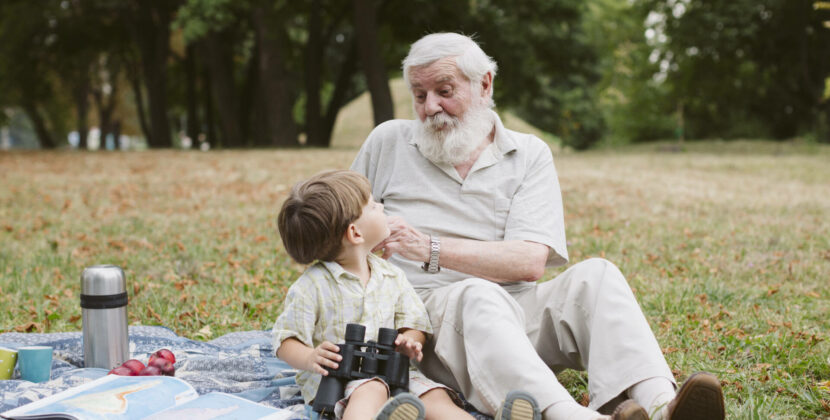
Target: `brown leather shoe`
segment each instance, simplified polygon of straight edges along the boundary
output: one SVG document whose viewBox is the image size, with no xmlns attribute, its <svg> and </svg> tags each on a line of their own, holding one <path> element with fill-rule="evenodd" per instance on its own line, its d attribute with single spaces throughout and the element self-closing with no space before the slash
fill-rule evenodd
<svg viewBox="0 0 830 420">
<path fill-rule="evenodd" d="M 690 376 L 680 388 L 676 396 L 668 405 L 668 419 L 673 420 L 723 420 L 725 415 L 724 401 L 720 382 L 714 375 L 704 372 L 699 372 Z"/>
<path fill-rule="evenodd" d="M 649 420 L 646 410 L 632 399 L 628 399 L 618 405 L 612 414 L 611 419 L 614 420 Z"/>
</svg>

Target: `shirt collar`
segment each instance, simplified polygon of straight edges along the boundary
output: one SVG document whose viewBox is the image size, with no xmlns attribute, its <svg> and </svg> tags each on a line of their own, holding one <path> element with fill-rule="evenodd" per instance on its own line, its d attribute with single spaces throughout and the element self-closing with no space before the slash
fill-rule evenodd
<svg viewBox="0 0 830 420">
<path fill-rule="evenodd" d="M 330 273 L 337 282 L 341 282 L 350 280 L 355 281 L 359 281 L 359 278 L 354 274 L 347 271 L 339 264 L 333 261 L 319 261 Z M 383 259 L 371 253 L 367 257 L 370 268 L 372 278 L 379 276 L 394 276 L 395 272 L 387 265 Z"/>
<path fill-rule="evenodd" d="M 498 148 L 501 154 L 500 158 L 513 151 L 517 150 L 517 145 L 512 136 L 508 133 L 506 128 L 505 128 L 499 115 L 493 111 L 496 128 L 494 138 L 494 143 Z"/>
</svg>

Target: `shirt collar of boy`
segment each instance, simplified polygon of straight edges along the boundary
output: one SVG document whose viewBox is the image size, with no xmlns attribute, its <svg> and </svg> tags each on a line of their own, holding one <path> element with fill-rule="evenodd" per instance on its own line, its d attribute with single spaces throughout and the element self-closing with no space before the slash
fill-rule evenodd
<svg viewBox="0 0 830 420">
<path fill-rule="evenodd" d="M 387 261 L 375 255 L 370 253 L 367 258 L 371 269 L 372 277 L 385 276 L 393 277 L 397 274 L 395 272 Z M 349 280 L 354 281 L 359 281 L 359 278 L 355 275 L 347 271 L 339 264 L 333 261 L 319 261 L 330 272 L 332 276 L 337 282 L 341 282 Z"/>
</svg>

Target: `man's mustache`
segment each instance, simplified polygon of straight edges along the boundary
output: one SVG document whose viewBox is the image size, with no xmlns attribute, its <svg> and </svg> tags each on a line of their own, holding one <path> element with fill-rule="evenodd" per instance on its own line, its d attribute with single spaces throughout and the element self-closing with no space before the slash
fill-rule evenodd
<svg viewBox="0 0 830 420">
<path fill-rule="evenodd" d="M 434 131 L 441 129 L 445 127 L 454 128 L 460 125 L 460 121 L 458 118 L 442 113 L 441 113 L 426 117 L 424 124 L 427 129 Z"/>
</svg>

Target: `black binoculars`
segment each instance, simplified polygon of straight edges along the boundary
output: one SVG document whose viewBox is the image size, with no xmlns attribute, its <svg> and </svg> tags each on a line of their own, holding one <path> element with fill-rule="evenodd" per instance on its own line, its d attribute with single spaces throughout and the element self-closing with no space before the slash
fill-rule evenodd
<svg viewBox="0 0 830 420">
<path fill-rule="evenodd" d="M 388 385 L 393 396 L 408 391 L 409 375 L 409 359 L 395 350 L 395 340 L 398 334 L 395 329 L 385 328 L 379 328 L 377 341 L 363 342 L 365 335 L 365 326 L 358 324 L 347 324 L 344 344 L 338 344 L 339 352 L 342 358 L 337 369 L 326 368 L 328 372 L 328 376 L 323 376 L 314 400 L 312 406 L 313 411 L 318 412 L 321 419 L 333 418 L 335 404 L 343 397 L 346 383 L 352 380 L 379 377 Z"/>
</svg>

